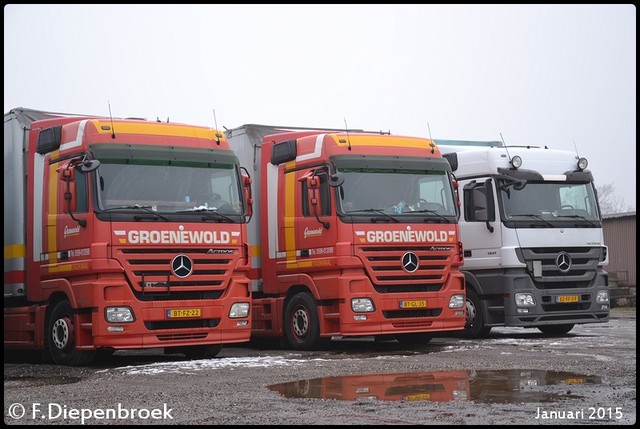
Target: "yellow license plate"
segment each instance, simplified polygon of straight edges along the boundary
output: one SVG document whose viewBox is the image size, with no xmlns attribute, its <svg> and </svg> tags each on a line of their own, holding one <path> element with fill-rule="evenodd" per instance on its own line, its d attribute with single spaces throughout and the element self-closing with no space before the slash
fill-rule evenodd
<svg viewBox="0 0 640 429">
<path fill-rule="evenodd" d="M 579 296 L 575 295 L 570 295 L 568 296 L 557 296 L 556 298 L 556 302 L 559 303 L 568 303 L 579 302 Z"/>
<path fill-rule="evenodd" d="M 430 400 L 430 394 L 424 393 L 426 394 L 419 394 L 409 395 L 404 398 L 404 400 L 411 401 L 421 401 Z"/>
<path fill-rule="evenodd" d="M 565 384 L 584 384 L 586 380 L 582 379 L 566 379 L 562 381 Z"/>
<path fill-rule="evenodd" d="M 409 308 L 426 308 L 427 304 L 426 300 L 404 300 L 400 301 L 400 308 L 406 309 Z"/>
<path fill-rule="evenodd" d="M 171 309 L 167 310 L 167 318 L 190 318 L 201 317 L 201 309 L 197 308 L 193 308 L 191 309 Z"/>
</svg>

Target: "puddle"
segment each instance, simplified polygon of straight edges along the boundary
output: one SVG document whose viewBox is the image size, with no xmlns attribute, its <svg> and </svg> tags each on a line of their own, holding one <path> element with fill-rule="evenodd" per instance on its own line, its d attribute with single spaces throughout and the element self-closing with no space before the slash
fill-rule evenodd
<svg viewBox="0 0 640 429">
<path fill-rule="evenodd" d="M 302 380 L 271 385 L 269 389 L 279 393 L 288 398 L 308 398 L 341 400 L 424 401 L 440 402 L 459 401 L 472 401 L 480 403 L 508 403 L 553 402 L 564 399 L 581 397 L 572 393 L 571 389 L 577 385 L 592 384 L 601 384 L 601 377 L 565 372 L 538 370 L 456 370 L 448 371 L 376 374 L 336 376 Z M 553 388 L 546 386 L 559 386 Z"/>
</svg>

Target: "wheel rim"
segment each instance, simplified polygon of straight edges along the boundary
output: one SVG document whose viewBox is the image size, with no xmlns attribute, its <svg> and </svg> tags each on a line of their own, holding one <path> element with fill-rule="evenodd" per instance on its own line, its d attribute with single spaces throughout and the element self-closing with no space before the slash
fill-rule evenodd
<svg viewBox="0 0 640 429">
<path fill-rule="evenodd" d="M 70 319 L 66 317 L 55 320 L 53 325 L 51 334 L 53 343 L 56 348 L 61 350 L 65 350 L 70 348 L 71 344 L 71 340 L 73 333 L 73 325 Z"/>
<path fill-rule="evenodd" d="M 469 327 L 473 326 L 477 313 L 476 312 L 476 308 L 473 303 L 473 302 L 467 299 L 466 302 L 466 308 L 467 312 L 466 319 L 466 326 Z"/>
<path fill-rule="evenodd" d="M 298 337 L 303 337 L 307 334 L 309 326 L 309 314 L 303 309 L 301 308 L 296 310 L 293 314 L 292 319 L 292 326 L 294 334 Z"/>
</svg>

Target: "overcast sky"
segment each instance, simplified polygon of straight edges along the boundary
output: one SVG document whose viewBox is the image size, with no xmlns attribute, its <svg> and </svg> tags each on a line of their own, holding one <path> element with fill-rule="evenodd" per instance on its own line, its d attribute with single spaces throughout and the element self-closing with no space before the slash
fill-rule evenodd
<svg viewBox="0 0 640 429">
<path fill-rule="evenodd" d="M 617 195 L 635 210 L 636 198 L 636 9 L 632 4 L 604 5 L 209 5 L 12 5 L 4 6 L 4 111 L 24 107 L 56 112 L 109 115 L 109 106 L 114 117 L 139 117 L 174 121 L 214 127 L 214 109 L 218 127 L 234 128 L 247 123 L 304 127 L 357 128 L 426 137 L 443 139 L 500 140 L 500 133 L 508 145 L 537 145 L 574 151 L 587 158 L 597 186 L 613 184 Z"/>
</svg>

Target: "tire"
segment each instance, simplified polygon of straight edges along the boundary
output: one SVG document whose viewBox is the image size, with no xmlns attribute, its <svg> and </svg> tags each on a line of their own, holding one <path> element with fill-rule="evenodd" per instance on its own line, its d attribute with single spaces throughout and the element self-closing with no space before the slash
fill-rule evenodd
<svg viewBox="0 0 640 429">
<path fill-rule="evenodd" d="M 286 340 L 290 348 L 294 350 L 303 350 L 307 351 L 320 349 L 327 342 L 321 341 L 318 312 L 315 300 L 311 294 L 305 292 L 294 295 L 287 303 L 284 316 L 284 332 Z"/>
<path fill-rule="evenodd" d="M 491 327 L 484 326 L 484 318 L 482 304 L 478 296 L 475 291 L 471 289 L 467 289 L 466 294 L 466 322 L 464 330 L 461 334 L 462 337 L 469 338 L 483 338 L 487 337 L 491 330 Z"/>
<path fill-rule="evenodd" d="M 75 348 L 76 342 L 76 328 L 72 307 L 68 300 L 63 300 L 54 305 L 47 321 L 46 340 L 46 345 L 49 353 L 54 363 L 61 365 L 74 366 L 82 366 L 90 364 L 94 359 L 96 352 L 95 350 L 87 351 L 80 351 Z"/>
<path fill-rule="evenodd" d="M 224 345 L 220 344 L 217 344 L 215 345 L 187 346 L 179 348 L 179 351 L 184 354 L 186 358 L 190 360 L 199 359 L 208 359 L 216 357 L 221 351 Z"/>
<path fill-rule="evenodd" d="M 549 335 L 562 335 L 566 334 L 574 328 L 575 324 L 560 324 L 558 325 L 545 325 L 536 327 L 543 333 Z"/>
<path fill-rule="evenodd" d="M 412 347 L 416 346 L 420 346 L 428 344 L 433 338 L 432 334 L 422 333 L 411 333 L 407 334 L 401 334 L 396 336 L 397 341 L 402 345 Z"/>
</svg>

